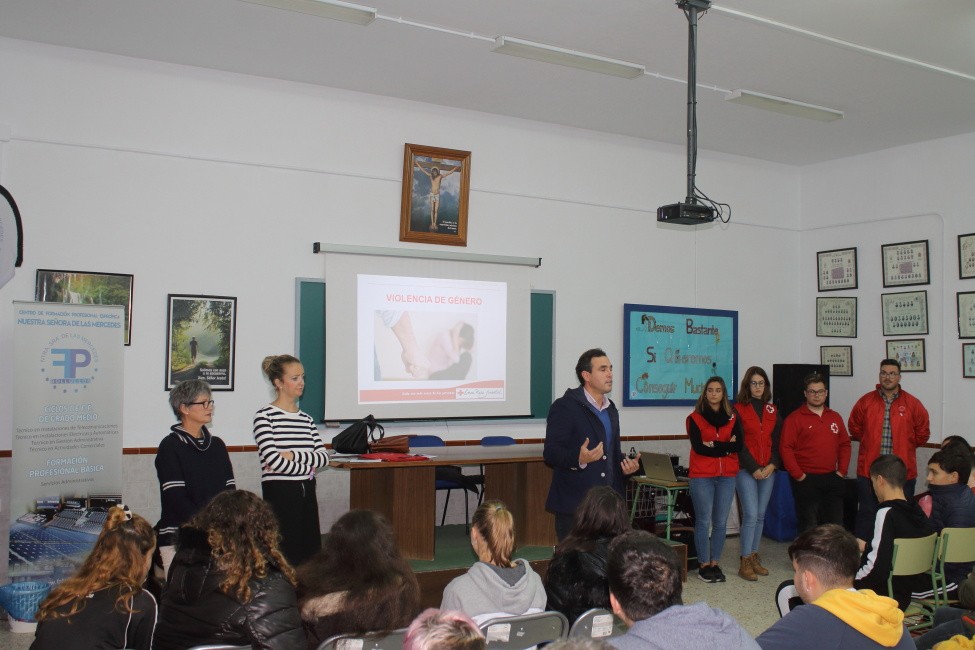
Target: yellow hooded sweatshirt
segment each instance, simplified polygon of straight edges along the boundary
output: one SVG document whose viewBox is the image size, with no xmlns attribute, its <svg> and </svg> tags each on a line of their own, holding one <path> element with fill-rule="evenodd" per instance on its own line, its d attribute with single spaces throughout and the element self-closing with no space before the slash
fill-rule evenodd
<svg viewBox="0 0 975 650">
<path fill-rule="evenodd" d="M 898 607 L 897 601 L 877 594 L 871 590 L 832 589 L 822 595 L 811 604 L 823 608 L 872 640 L 886 647 L 893 647 L 899 642 L 904 632 L 903 622 L 904 614 Z"/>
</svg>

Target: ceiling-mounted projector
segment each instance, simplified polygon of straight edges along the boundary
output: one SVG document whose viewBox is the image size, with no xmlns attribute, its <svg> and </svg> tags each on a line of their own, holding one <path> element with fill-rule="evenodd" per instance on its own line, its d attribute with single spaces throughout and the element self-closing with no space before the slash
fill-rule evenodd
<svg viewBox="0 0 975 650">
<path fill-rule="evenodd" d="M 699 203 L 676 203 L 659 207 L 657 210 L 657 218 L 658 222 L 685 225 L 695 225 L 708 223 L 716 219 L 716 215 L 714 209 L 709 206 L 703 205 Z"/>
</svg>

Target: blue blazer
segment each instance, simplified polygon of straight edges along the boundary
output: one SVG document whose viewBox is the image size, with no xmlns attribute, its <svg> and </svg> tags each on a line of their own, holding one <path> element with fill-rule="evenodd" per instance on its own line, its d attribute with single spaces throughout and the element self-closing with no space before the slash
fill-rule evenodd
<svg viewBox="0 0 975 650">
<path fill-rule="evenodd" d="M 607 484 L 623 495 L 623 477 L 620 465 L 623 456 L 620 446 L 620 428 L 618 411 L 612 400 L 607 410 L 610 416 L 612 445 L 604 446 L 604 457 L 590 463 L 584 468 L 580 468 L 578 463 L 580 448 L 585 440 L 590 449 L 606 439 L 604 426 L 586 398 L 582 386 L 574 389 L 568 389 L 563 396 L 553 402 L 548 415 L 543 455 L 546 463 L 553 469 L 552 481 L 546 504 L 546 510 L 556 513 L 572 515 L 590 488 Z"/>
</svg>

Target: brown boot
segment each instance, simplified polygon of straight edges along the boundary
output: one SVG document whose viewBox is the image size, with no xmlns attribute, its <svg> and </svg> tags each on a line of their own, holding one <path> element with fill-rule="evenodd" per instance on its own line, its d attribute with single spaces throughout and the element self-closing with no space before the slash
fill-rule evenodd
<svg viewBox="0 0 975 650">
<path fill-rule="evenodd" d="M 737 574 L 743 579 L 749 581 L 757 581 L 757 576 L 752 566 L 751 560 L 751 556 L 740 558 L 740 568 Z"/>
<path fill-rule="evenodd" d="M 751 566 L 755 574 L 759 576 L 769 576 L 769 570 L 761 565 L 759 557 L 757 552 L 750 554 L 749 558 Z"/>
</svg>

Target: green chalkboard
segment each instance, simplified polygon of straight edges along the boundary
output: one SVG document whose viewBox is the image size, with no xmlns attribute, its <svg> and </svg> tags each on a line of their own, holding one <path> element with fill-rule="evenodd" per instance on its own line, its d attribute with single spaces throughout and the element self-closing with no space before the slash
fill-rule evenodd
<svg viewBox="0 0 975 650">
<path fill-rule="evenodd" d="M 319 280 L 298 280 L 297 320 L 297 355 L 302 361 L 306 374 L 304 395 L 301 401 L 301 408 L 318 421 L 324 420 L 325 353 L 325 283 Z M 545 419 L 553 398 L 554 324 L 554 293 L 544 292 L 531 292 L 531 393 L 530 402 L 532 418 Z"/>
</svg>

